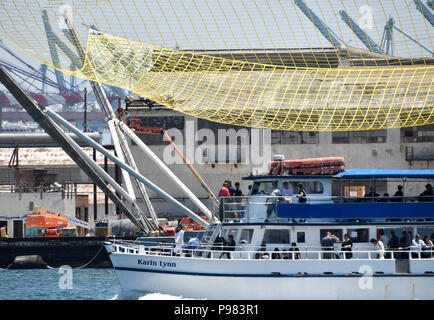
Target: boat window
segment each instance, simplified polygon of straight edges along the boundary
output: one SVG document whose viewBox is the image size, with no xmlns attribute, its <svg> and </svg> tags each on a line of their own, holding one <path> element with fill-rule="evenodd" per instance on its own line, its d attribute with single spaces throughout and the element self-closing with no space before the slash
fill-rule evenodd
<svg viewBox="0 0 434 320">
<path fill-rule="evenodd" d="M 220 237 L 224 237 L 222 238 L 227 239 L 227 234 L 228 230 L 226 229 L 224 230 L 222 230 L 220 234 Z"/>
<path fill-rule="evenodd" d="M 369 229 L 367 228 L 362 228 L 360 229 L 347 229 L 347 233 L 349 234 L 353 241 L 354 242 L 369 242 Z M 342 238 L 341 241 L 343 241 Z"/>
<path fill-rule="evenodd" d="M 342 229 L 320 229 L 320 239 L 321 239 L 326 236 L 327 232 L 331 232 L 331 233 L 336 236 L 341 240 L 339 241 L 343 241 L 343 234 Z"/>
<path fill-rule="evenodd" d="M 297 243 L 305 243 L 305 232 L 297 232 Z"/>
<path fill-rule="evenodd" d="M 276 243 L 284 244 L 288 244 L 290 240 L 289 235 L 290 237 L 289 230 L 285 229 L 269 229 L 265 230 L 265 231 L 263 243 L 271 243 L 278 244 Z"/>
<path fill-rule="evenodd" d="M 240 242 L 244 240 L 247 243 L 251 243 L 251 241 L 253 234 L 253 229 L 242 229 L 240 238 Z"/>
<path fill-rule="evenodd" d="M 322 182 L 318 181 L 292 181 L 291 183 L 290 181 L 290 186 L 293 193 L 298 193 L 299 189 L 298 185 L 299 183 L 303 184 L 307 194 L 322 194 L 324 190 L 324 188 Z"/>
</svg>

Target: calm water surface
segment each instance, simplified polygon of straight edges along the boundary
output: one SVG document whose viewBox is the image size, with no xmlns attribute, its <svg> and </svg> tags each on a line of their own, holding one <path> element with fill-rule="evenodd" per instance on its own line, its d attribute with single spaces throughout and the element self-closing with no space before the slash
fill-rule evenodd
<svg viewBox="0 0 434 320">
<path fill-rule="evenodd" d="M 0 268 L 0 300 L 102 300 L 123 299 L 160 300 L 183 299 L 180 297 L 166 295 L 158 293 L 153 293 L 136 295 L 136 294 L 122 292 L 119 282 L 113 269 L 63 269 L 58 269 L 7 270 Z"/>
</svg>

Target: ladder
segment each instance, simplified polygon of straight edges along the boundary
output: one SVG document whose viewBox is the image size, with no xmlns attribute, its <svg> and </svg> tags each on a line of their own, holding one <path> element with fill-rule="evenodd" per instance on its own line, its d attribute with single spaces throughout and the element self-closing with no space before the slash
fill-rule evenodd
<svg viewBox="0 0 434 320">
<path fill-rule="evenodd" d="M 208 250 L 202 252 L 203 257 L 209 257 L 211 252 L 212 245 L 220 231 L 222 227 L 222 223 L 211 223 L 204 233 L 201 239 L 200 245 L 204 248 L 207 248 Z"/>
</svg>

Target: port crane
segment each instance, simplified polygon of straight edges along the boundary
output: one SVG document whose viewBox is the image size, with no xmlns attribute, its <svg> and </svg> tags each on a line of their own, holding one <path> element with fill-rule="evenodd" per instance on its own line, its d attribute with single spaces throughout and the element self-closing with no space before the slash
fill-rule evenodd
<svg viewBox="0 0 434 320">
<path fill-rule="evenodd" d="M 358 38 L 367 48 L 370 51 L 374 53 L 390 55 L 394 56 L 393 35 L 393 30 L 397 31 L 429 53 L 434 56 L 434 52 L 411 36 L 396 26 L 393 18 L 389 18 L 384 28 L 380 46 L 355 22 L 345 10 L 340 10 L 339 13 L 341 18 Z M 331 44 L 336 49 L 340 48 L 344 42 L 338 38 L 336 34 L 307 6 L 303 0 L 294 0 L 294 2 L 306 16 Z M 434 16 L 427 7 L 422 4 L 420 0 L 414 0 L 416 7 L 429 22 L 434 26 Z M 433 1 L 429 0 L 427 3 L 432 9 L 434 6 Z"/>
<path fill-rule="evenodd" d="M 336 34 L 307 6 L 303 0 L 294 0 L 294 2 L 306 16 L 315 26 L 327 40 L 331 43 L 334 48 L 338 49 L 343 41 L 339 40 Z"/>
<path fill-rule="evenodd" d="M 393 31 L 395 30 L 399 32 L 413 42 L 418 45 L 433 56 L 434 56 L 434 51 L 433 51 L 406 33 L 396 26 L 394 21 L 393 18 L 389 18 L 384 28 L 383 36 L 382 38 L 381 47 L 384 51 L 385 48 L 385 53 L 393 55 L 394 46 L 393 45 Z"/>
<path fill-rule="evenodd" d="M 419 0 L 414 0 L 414 2 L 416 6 L 416 8 L 429 23 L 434 27 L 434 16 L 426 6 Z M 430 0 L 427 3 L 429 7 L 434 10 L 434 5 L 432 1 Z"/>
<path fill-rule="evenodd" d="M 356 23 L 347 13 L 345 10 L 340 10 L 339 13 L 342 19 L 349 27 L 355 34 L 359 39 L 368 49 L 368 50 L 373 52 L 382 54 L 383 52 L 382 48 Z"/>
</svg>

